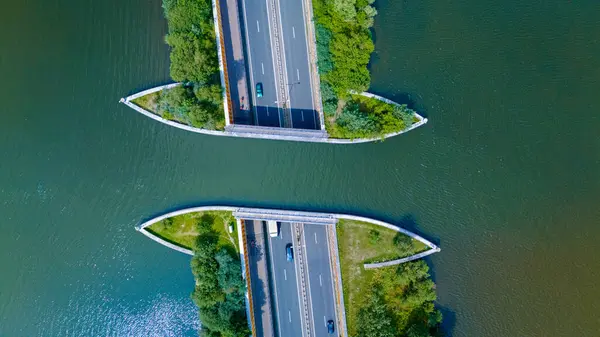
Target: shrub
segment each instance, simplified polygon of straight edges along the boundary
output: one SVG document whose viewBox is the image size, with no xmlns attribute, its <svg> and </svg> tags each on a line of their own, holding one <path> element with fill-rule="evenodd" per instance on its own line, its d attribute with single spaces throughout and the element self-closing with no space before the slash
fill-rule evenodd
<svg viewBox="0 0 600 337">
<path fill-rule="evenodd" d="M 409 109 L 405 104 L 403 105 L 394 107 L 393 113 L 394 117 L 403 121 L 404 122 L 404 126 L 408 128 L 408 127 L 412 126 L 415 113 L 415 111 L 411 109 Z"/>
<path fill-rule="evenodd" d="M 217 250 L 218 234 L 213 227 L 215 217 L 205 213 L 198 221 L 197 228 L 199 233 L 194 250 L 191 266 L 196 282 L 195 290 L 192 294 L 192 299 L 199 308 L 199 316 L 202 323 L 201 336 L 226 336 L 237 337 L 247 336 L 250 332 L 247 325 L 244 296 L 245 290 L 245 283 L 242 279 L 240 261 L 237 255 L 233 256 L 225 249 Z"/>
<path fill-rule="evenodd" d="M 170 89 L 163 92 L 158 99 L 157 108 L 157 113 L 166 119 L 174 119 L 183 123 L 202 128 L 209 129 L 220 129 L 224 124 L 224 119 L 220 87 L 215 85 L 208 86 L 197 86 L 195 89 L 187 86 L 178 86 Z"/>
<path fill-rule="evenodd" d="M 337 119 L 337 124 L 348 133 L 349 138 L 350 137 L 354 136 L 354 138 L 363 137 L 377 132 L 377 125 L 374 116 L 368 114 L 360 111 L 358 104 L 352 101 L 346 104 L 341 114 Z"/>
<path fill-rule="evenodd" d="M 380 240 L 380 232 L 376 230 L 372 229 L 369 232 L 369 240 L 372 245 L 373 245 L 377 244 Z"/>
<path fill-rule="evenodd" d="M 170 68 L 171 76 L 174 80 L 182 82 L 192 82 L 203 84 L 213 81 L 218 73 L 218 62 L 212 14 L 212 4 L 210 0 L 163 0 L 163 6 L 168 24 L 169 32 L 165 39 L 171 48 L 171 64 Z"/>
<path fill-rule="evenodd" d="M 398 232 L 395 236 L 393 242 L 396 247 L 400 253 L 404 256 L 413 254 L 414 250 L 414 246 L 412 238 L 402 233 Z"/>
<path fill-rule="evenodd" d="M 324 26 L 316 22 L 315 26 L 316 30 L 317 48 L 317 53 L 319 72 L 320 74 L 324 74 L 330 72 L 333 68 L 333 63 L 330 51 L 329 50 L 330 46 L 330 42 L 332 38 L 332 32 Z"/>
</svg>

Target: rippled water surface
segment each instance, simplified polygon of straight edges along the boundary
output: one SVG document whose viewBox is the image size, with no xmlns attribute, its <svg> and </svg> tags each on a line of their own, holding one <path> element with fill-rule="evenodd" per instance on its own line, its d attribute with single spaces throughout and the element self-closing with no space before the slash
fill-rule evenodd
<svg viewBox="0 0 600 337">
<path fill-rule="evenodd" d="M 431 119 L 425 127 L 379 144 L 340 146 L 222 138 L 191 134 L 160 125 L 117 103 L 122 95 L 168 81 L 168 51 L 162 41 L 166 29 L 159 1 L 27 0 L 5 4 L 0 12 L 0 116 L 0 230 L 0 336 L 194 336 L 198 332 L 197 313 L 188 296 L 193 287 L 188 257 L 169 251 L 135 232 L 134 225 L 154 215 L 185 206 L 218 203 L 353 213 L 398 223 L 435 241 L 443 250 L 430 259 L 447 330 L 455 336 L 598 336 L 600 261 L 596 258 L 600 233 L 600 116 L 600 2 L 593 0 L 509 1 L 376 1 L 380 13 L 374 31 L 376 39 L 372 91 L 410 104 Z"/>
</svg>

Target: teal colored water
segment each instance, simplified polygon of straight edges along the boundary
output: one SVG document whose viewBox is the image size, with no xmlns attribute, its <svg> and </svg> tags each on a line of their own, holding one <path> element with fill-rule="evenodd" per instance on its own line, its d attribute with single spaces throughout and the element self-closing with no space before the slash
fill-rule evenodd
<svg viewBox="0 0 600 337">
<path fill-rule="evenodd" d="M 117 103 L 126 94 L 168 81 L 168 51 L 162 41 L 166 28 L 159 1 L 28 0 L 6 4 L 0 12 L 0 88 L 0 215 L 0 336 L 194 336 L 198 327 L 195 309 L 189 298 L 193 285 L 188 258 L 154 243 L 133 230 L 136 224 L 159 213 L 191 205 L 230 204 L 352 213 L 399 223 L 437 242 L 443 251 L 429 259 L 445 318 L 445 327 L 455 336 L 598 336 L 600 261 L 596 258 L 600 233 L 600 118 L 597 111 L 600 104 L 600 3 L 594 0 L 508 1 L 377 1 L 379 15 L 375 26 L 376 50 L 372 64 L 374 93 L 409 102 L 431 120 L 426 126 L 380 144 L 340 146 L 212 137 L 192 134 L 161 125 Z"/>
</svg>

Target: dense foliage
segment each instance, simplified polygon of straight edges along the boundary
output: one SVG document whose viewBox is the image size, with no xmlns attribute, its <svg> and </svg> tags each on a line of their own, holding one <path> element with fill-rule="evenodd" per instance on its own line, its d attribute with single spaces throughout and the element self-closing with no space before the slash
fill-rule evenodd
<svg viewBox="0 0 600 337">
<path fill-rule="evenodd" d="M 371 6 L 374 0 L 314 0 L 314 6 L 318 64 L 321 81 L 321 93 L 324 113 L 327 117 L 327 129 L 333 138 L 356 138 L 377 137 L 389 133 L 399 131 L 411 125 L 414 112 L 405 106 L 397 107 L 371 99 L 363 99 L 356 96 L 350 97 L 349 93 L 366 91 L 370 84 L 370 75 L 367 67 L 374 47 L 369 29 L 372 25 L 377 11 Z"/>
<path fill-rule="evenodd" d="M 441 335 L 439 325 L 442 319 L 441 312 L 435 308 L 433 302 L 436 298 L 434 283 L 431 281 L 427 264 L 421 260 L 400 265 L 395 268 L 387 268 L 376 270 L 372 278 L 370 286 L 371 291 L 366 294 L 358 312 L 356 331 L 356 336 L 393 337 L 427 337 Z"/>
<path fill-rule="evenodd" d="M 374 1 L 360 0 L 315 0 L 314 5 L 314 10 L 316 21 L 317 50 L 319 70 L 322 80 L 330 85 L 338 96 L 344 97 L 350 90 L 365 91 L 370 85 L 370 76 L 367 66 L 374 47 L 369 29 L 372 25 L 376 10 L 369 4 Z"/>
<path fill-rule="evenodd" d="M 211 0 L 163 0 L 163 6 L 168 24 L 168 34 L 165 39 L 171 48 L 171 65 L 170 72 L 173 79 L 180 82 L 192 82 L 202 85 L 209 83 L 213 83 L 218 72 L 218 63 L 212 12 L 212 5 Z"/>
<path fill-rule="evenodd" d="M 330 130 L 328 130 L 332 137 L 339 138 L 353 138 L 380 137 L 386 134 L 399 131 L 412 125 L 414 117 L 414 111 L 410 109 L 405 105 L 398 106 L 386 103 L 379 100 L 358 95 L 352 95 L 345 104 L 340 113 L 338 113 L 334 125 L 330 125 Z"/>
<path fill-rule="evenodd" d="M 239 256 L 223 248 L 219 248 L 219 233 L 213 229 L 214 217 L 205 213 L 199 220 L 197 226 L 199 234 L 197 238 L 191 265 L 196 282 L 195 290 L 192 294 L 192 299 L 199 308 L 199 316 L 202 323 L 201 336 L 210 337 L 244 337 L 250 334 L 247 323 L 244 294 L 245 290 L 245 284 L 241 276 L 241 270 Z"/>
<path fill-rule="evenodd" d="M 413 337 L 440 336 L 439 325 L 441 321 L 441 313 L 435 309 L 433 302 L 436 298 L 434 284 L 430 278 L 428 266 L 422 261 L 409 262 L 395 266 L 372 269 L 364 269 L 364 263 L 382 262 L 412 255 L 429 249 L 426 245 L 404 234 L 372 224 L 341 219 L 337 226 L 340 263 L 345 303 L 347 328 L 350 337 Z"/>
<path fill-rule="evenodd" d="M 163 0 L 163 6 L 168 25 L 168 33 L 165 40 L 171 49 L 170 56 L 170 75 L 176 81 L 184 83 L 184 87 L 179 87 L 164 91 L 157 100 L 155 112 L 163 117 L 200 128 L 211 129 L 223 129 L 225 121 L 223 111 L 218 61 L 213 19 L 211 0 Z"/>
<path fill-rule="evenodd" d="M 208 129 L 223 129 L 224 125 L 224 118 L 221 91 L 221 87 L 217 85 L 207 85 L 194 88 L 189 86 L 179 86 L 162 92 L 157 100 L 156 113 L 167 119 L 174 120 L 197 127 Z"/>
</svg>

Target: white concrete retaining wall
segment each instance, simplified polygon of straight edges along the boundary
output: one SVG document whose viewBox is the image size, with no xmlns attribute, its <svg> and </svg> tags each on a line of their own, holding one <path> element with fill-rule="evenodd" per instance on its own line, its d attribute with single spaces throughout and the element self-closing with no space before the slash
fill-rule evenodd
<svg viewBox="0 0 600 337">
<path fill-rule="evenodd" d="M 179 246 L 169 242 L 149 232 L 145 228 L 153 224 L 168 218 L 180 215 L 194 212 L 211 211 L 233 211 L 238 208 L 223 206 L 204 206 L 202 207 L 197 207 L 184 209 L 168 213 L 157 217 L 143 223 L 138 226 L 136 226 L 136 230 L 140 232 L 156 242 L 174 250 L 190 255 L 194 255 L 193 251 Z"/>
<path fill-rule="evenodd" d="M 427 245 L 430 249 L 424 252 L 405 258 L 380 263 L 370 264 L 365 264 L 364 267 L 368 269 L 403 263 L 424 257 L 440 251 L 440 248 L 428 240 L 418 235 L 407 230 L 385 222 L 369 218 L 358 216 L 343 214 L 312 212 L 283 210 L 275 209 L 251 208 L 224 206 L 202 206 L 179 210 L 162 215 L 147 221 L 136 227 L 136 229 L 153 240 L 165 246 L 189 255 L 193 255 L 192 251 L 175 245 L 160 238 L 145 230 L 145 228 L 164 219 L 188 213 L 208 211 L 231 211 L 233 215 L 242 217 L 246 214 L 260 214 L 271 217 L 278 216 L 285 221 L 292 219 L 300 219 L 310 224 L 313 217 L 315 224 L 330 225 L 335 223 L 340 219 L 346 219 L 370 223 L 390 229 L 402 233 Z M 242 229 L 238 226 L 238 230 Z M 330 221 L 333 219 L 337 221 Z"/>
<path fill-rule="evenodd" d="M 400 264 L 406 262 L 415 260 L 441 251 L 439 247 L 422 237 L 405 229 L 393 225 L 382 221 L 358 216 L 338 214 L 333 215 L 339 219 L 345 219 L 366 222 L 381 226 L 404 234 L 427 245 L 430 249 L 426 251 L 407 257 L 390 261 L 379 263 L 364 264 L 364 269 L 370 269 Z"/>
<path fill-rule="evenodd" d="M 387 134 L 382 137 L 351 139 L 322 138 L 310 137 L 304 137 L 296 135 L 289 135 L 273 134 L 271 128 L 266 127 L 262 133 L 260 127 L 254 127 L 255 132 L 248 132 L 222 131 L 202 129 L 165 119 L 158 115 L 146 110 L 130 101 L 142 96 L 162 90 L 172 88 L 181 84 L 180 82 L 167 85 L 161 86 L 149 89 L 121 99 L 120 102 L 142 114 L 164 124 L 184 130 L 197 133 L 211 135 L 246 138 L 308 142 L 338 144 L 351 144 L 373 142 L 381 141 L 407 132 L 412 130 L 427 123 L 429 121 L 416 113 L 415 116 L 420 120 L 409 128 L 396 132 Z M 366 96 L 389 101 L 392 104 L 399 105 L 395 103 L 379 96 L 367 93 L 363 93 L 362 95 L 368 94 L 373 96 Z"/>
<path fill-rule="evenodd" d="M 415 123 L 413 123 L 410 127 L 400 131 L 386 134 L 382 137 L 370 138 L 363 138 L 348 140 L 350 139 L 328 139 L 329 144 L 330 143 L 342 144 L 361 143 L 379 141 L 399 135 L 405 133 L 423 125 L 427 123 L 428 119 L 422 116 L 415 112 L 415 115 L 419 121 Z M 395 106 L 401 106 L 401 104 L 395 102 L 383 97 L 373 94 L 366 92 L 358 93 L 354 91 L 349 92 L 353 94 L 376 99 L 386 103 L 391 104 Z"/>
<path fill-rule="evenodd" d="M 181 85 L 180 81 L 175 83 L 173 83 L 156 87 L 145 90 L 132 95 L 128 96 L 127 97 L 122 99 L 121 102 L 127 101 L 131 101 L 143 96 L 159 91 L 167 89 L 170 89 L 175 87 Z"/>
<path fill-rule="evenodd" d="M 173 83 L 171 84 L 165 85 L 149 89 L 124 98 L 121 98 L 120 102 L 140 113 L 159 122 L 181 129 L 197 133 L 212 135 L 227 136 L 227 134 L 223 131 L 209 130 L 198 128 L 183 124 L 173 121 L 165 119 L 158 115 L 146 110 L 132 102 L 136 98 L 159 91 L 172 88 L 181 85 L 181 83 Z"/>
<path fill-rule="evenodd" d="M 182 247 L 169 242 L 151 233 L 145 229 L 143 228 L 139 229 L 135 228 L 143 234 L 156 242 L 174 250 L 178 251 L 185 254 L 193 256 L 194 254 L 192 250 L 188 249 Z"/>
</svg>

